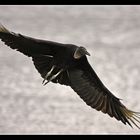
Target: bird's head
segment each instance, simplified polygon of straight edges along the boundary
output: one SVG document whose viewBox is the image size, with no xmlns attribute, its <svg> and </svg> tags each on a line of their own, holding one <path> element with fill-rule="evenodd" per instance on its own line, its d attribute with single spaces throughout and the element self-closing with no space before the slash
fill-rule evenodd
<svg viewBox="0 0 140 140">
<path fill-rule="evenodd" d="M 74 53 L 74 57 L 75 59 L 79 59 L 83 56 L 85 55 L 89 55 L 90 56 L 89 52 L 87 52 L 87 50 L 83 47 L 81 46 L 77 48 Z"/>
</svg>

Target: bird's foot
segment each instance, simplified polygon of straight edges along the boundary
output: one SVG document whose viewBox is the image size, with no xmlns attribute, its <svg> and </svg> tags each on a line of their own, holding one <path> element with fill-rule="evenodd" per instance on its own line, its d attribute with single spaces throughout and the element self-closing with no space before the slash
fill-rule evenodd
<svg viewBox="0 0 140 140">
<path fill-rule="evenodd" d="M 58 74 L 57 72 L 54 76 L 53 74 L 50 78 L 51 73 L 55 67 L 54 65 L 51 70 L 47 73 L 42 83 L 43 85 L 44 83 L 44 86 L 48 83 L 56 78 L 63 70 L 62 68 L 59 72 L 58 70 Z M 46 79 L 47 81 L 45 84 Z M 48 78 L 49 76 L 49 80 Z"/>
<path fill-rule="evenodd" d="M 44 81 L 43 79 L 42 84 L 43 84 L 46 85 L 49 81 L 48 82 L 48 77 L 49 77 L 56 66 L 54 64 L 51 69 L 46 75 L 44 78 Z M 47 80 L 46 84 L 45 82 Z M 44 83 L 45 83 L 45 84 L 44 84 Z"/>
<path fill-rule="evenodd" d="M 43 85 L 44 86 L 51 81 L 48 80 L 46 83 L 43 79 L 44 82 L 42 83 Z"/>
</svg>

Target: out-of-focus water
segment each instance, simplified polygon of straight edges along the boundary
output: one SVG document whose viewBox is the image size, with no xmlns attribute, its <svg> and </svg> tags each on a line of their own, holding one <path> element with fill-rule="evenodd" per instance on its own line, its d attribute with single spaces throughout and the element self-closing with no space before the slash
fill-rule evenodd
<svg viewBox="0 0 140 140">
<path fill-rule="evenodd" d="M 90 63 L 104 84 L 118 97 L 123 99 L 123 103 L 129 108 L 136 111 L 140 111 L 140 61 L 140 6 L 60 6 L 55 6 L 0 6 L 0 22 L 9 29 L 15 32 L 34 37 L 66 43 L 72 43 L 78 45 L 85 46 L 92 55 L 88 58 Z M 97 111 L 88 107 L 70 87 L 50 83 L 44 87 L 41 83 L 42 79 L 32 63 L 31 59 L 18 52 L 10 49 L 0 42 L 0 122 L 0 133 L 3 134 L 9 133 L 24 134 L 30 133 L 35 134 L 92 134 L 140 134 L 140 131 L 136 128 L 132 129 L 131 127 L 124 125 L 113 118 L 111 118 L 107 115 Z"/>
</svg>

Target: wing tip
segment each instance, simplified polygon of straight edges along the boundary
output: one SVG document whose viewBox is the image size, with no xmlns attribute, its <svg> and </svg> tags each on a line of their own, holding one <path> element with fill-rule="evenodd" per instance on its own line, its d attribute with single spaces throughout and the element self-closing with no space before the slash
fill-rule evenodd
<svg viewBox="0 0 140 140">
<path fill-rule="evenodd" d="M 133 129 L 132 124 L 135 125 L 139 130 L 140 128 L 140 126 L 136 123 L 139 123 L 140 125 L 140 113 L 139 112 L 135 112 L 128 109 L 124 107 L 120 110 L 122 110 L 122 112 L 126 118 L 127 122 L 125 123 L 129 123 L 127 124 L 131 126 L 131 129 L 132 127 Z M 131 122 L 131 123 L 130 124 L 130 122 Z"/>
<path fill-rule="evenodd" d="M 0 32 L 7 33 L 11 32 L 7 29 L 0 23 Z"/>
</svg>

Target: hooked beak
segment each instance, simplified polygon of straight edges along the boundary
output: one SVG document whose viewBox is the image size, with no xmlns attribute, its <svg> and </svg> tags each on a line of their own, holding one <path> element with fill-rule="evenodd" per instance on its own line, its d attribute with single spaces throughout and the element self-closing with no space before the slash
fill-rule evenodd
<svg viewBox="0 0 140 140">
<path fill-rule="evenodd" d="M 89 56 L 91 56 L 89 52 L 86 51 L 85 54 Z"/>
</svg>

